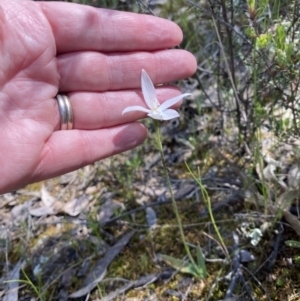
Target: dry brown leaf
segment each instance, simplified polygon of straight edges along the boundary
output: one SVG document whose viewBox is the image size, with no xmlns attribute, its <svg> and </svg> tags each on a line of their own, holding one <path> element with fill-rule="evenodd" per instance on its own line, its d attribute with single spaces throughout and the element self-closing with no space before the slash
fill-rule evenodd
<svg viewBox="0 0 300 301">
<path fill-rule="evenodd" d="M 13 221 L 13 222 L 22 221 L 26 220 L 28 216 L 30 209 L 33 204 L 34 203 L 32 199 L 30 199 L 22 204 L 14 206 L 14 207 L 11 211 L 11 217 Z"/>
<path fill-rule="evenodd" d="M 82 288 L 75 292 L 70 295 L 69 298 L 78 298 L 87 294 L 96 287 L 99 282 L 103 279 L 106 273 L 107 268 L 113 260 L 121 251 L 129 241 L 135 233 L 134 230 L 121 237 L 116 243 L 116 244 L 108 249 L 104 257 L 97 262 L 91 272 L 87 276 L 85 280 Z"/>
<path fill-rule="evenodd" d="M 299 236 L 300 234 L 300 222 L 296 216 L 287 211 L 285 211 L 284 210 L 283 215 L 285 219 L 289 224 L 295 231 Z"/>
<path fill-rule="evenodd" d="M 3 299 L 1 300 L 6 301 L 18 301 L 19 284 L 20 274 L 20 270 L 23 264 L 23 263 L 20 259 L 16 265 L 15 265 L 14 269 L 10 272 L 8 276 L 8 280 L 11 280 L 6 284 L 8 289 L 6 292 Z"/>
<path fill-rule="evenodd" d="M 104 223 L 110 219 L 118 210 L 125 210 L 124 204 L 117 201 L 109 200 L 107 200 L 101 207 L 101 209 L 97 216 L 99 222 Z"/>
<path fill-rule="evenodd" d="M 56 202 L 56 198 L 51 195 L 46 188 L 44 184 L 43 184 L 41 188 L 41 200 L 44 205 L 44 206 L 48 207 L 52 207 L 55 202 Z"/>
<path fill-rule="evenodd" d="M 63 207 L 54 207 L 40 206 L 42 207 L 34 208 L 33 208 L 29 210 L 30 215 L 38 217 L 50 215 L 55 215 L 61 212 L 62 211 L 58 209 L 60 209 Z"/>
<path fill-rule="evenodd" d="M 63 206 L 63 212 L 71 216 L 76 216 L 81 213 L 84 209 L 86 209 L 89 203 L 93 198 L 92 196 L 84 195 L 82 196 L 74 199 L 70 201 Z"/>
</svg>

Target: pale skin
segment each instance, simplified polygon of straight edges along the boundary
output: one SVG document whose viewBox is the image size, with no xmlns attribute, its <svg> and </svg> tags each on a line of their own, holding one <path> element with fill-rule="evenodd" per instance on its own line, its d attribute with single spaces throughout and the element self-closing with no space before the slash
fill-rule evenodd
<svg viewBox="0 0 300 301">
<path fill-rule="evenodd" d="M 196 62 L 193 55 L 183 50 L 168 49 L 180 43 L 182 39 L 182 33 L 179 27 L 170 21 L 151 16 L 93 8 L 77 4 L 58 2 L 36 2 L 24 0 L 0 0 L 0 60 L 1 64 L 0 79 L 0 194 L 23 187 L 28 184 L 60 175 L 137 146 L 147 138 L 147 131 L 144 126 L 136 121 L 146 116 L 143 112 L 132 112 L 122 115 L 122 111 L 129 106 L 138 105 L 145 106 L 140 87 L 141 70 L 145 69 L 155 84 L 178 80 L 192 75 L 196 69 Z M 73 109 L 74 119 L 74 130 L 60 131 L 60 116 L 56 96 L 58 92 L 68 94 Z M 157 95 L 160 102 L 180 94 L 180 90 L 174 87 L 157 88 Z"/>
</svg>

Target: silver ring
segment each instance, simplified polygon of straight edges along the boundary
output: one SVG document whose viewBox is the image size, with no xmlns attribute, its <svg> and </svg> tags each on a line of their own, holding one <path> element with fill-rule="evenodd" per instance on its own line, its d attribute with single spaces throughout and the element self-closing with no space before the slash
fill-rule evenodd
<svg viewBox="0 0 300 301">
<path fill-rule="evenodd" d="M 56 98 L 57 98 L 59 108 L 61 119 L 61 130 L 72 130 L 73 128 L 73 114 L 72 109 L 69 98 L 65 95 L 57 94 Z"/>
</svg>

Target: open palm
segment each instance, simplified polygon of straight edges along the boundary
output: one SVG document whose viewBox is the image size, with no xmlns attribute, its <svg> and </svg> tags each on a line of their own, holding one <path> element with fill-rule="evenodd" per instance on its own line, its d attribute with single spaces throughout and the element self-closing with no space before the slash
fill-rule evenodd
<svg viewBox="0 0 300 301">
<path fill-rule="evenodd" d="M 1 128 L 0 151 L 1 174 L 0 181 L 0 194 L 15 189 L 30 183 L 65 173 L 101 159 L 134 147 L 143 142 L 147 134 L 146 129 L 137 120 L 144 117 L 145 113 L 137 112 L 121 116 L 124 108 L 131 105 L 145 105 L 140 90 L 141 70 L 145 68 L 155 83 L 167 82 L 189 76 L 195 71 L 196 65 L 194 57 L 184 50 L 166 50 L 180 43 L 182 36 L 180 29 L 172 22 L 154 17 L 94 8 L 70 3 L 38 2 L 23 0 L 0 0 L 0 60 L 1 64 L 0 81 L 0 124 Z M 74 117 L 74 129 L 69 131 L 60 131 L 60 117 L 56 97 L 57 93 L 66 93 L 70 99 Z M 158 98 L 166 99 L 181 93 L 177 88 L 165 87 L 157 90 Z"/>
</svg>

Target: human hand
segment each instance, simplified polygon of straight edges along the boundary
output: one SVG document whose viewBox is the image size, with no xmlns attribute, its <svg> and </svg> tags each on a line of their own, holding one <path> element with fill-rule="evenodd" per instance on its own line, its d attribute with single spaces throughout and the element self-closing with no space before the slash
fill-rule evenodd
<svg viewBox="0 0 300 301">
<path fill-rule="evenodd" d="M 36 2 L 24 0 L 0 0 L 0 58 L 1 62 L 0 85 L 0 124 L 1 128 L 0 151 L 0 194 L 22 187 L 27 184 L 63 174 L 112 155 L 128 150 L 142 143 L 147 135 L 146 127 L 135 121 L 147 115 L 140 112 L 122 115 L 123 108 L 134 105 L 145 105 L 140 89 L 141 70 L 146 69 L 154 83 L 168 82 L 192 75 L 196 68 L 195 58 L 189 53 L 182 50 L 167 50 L 181 42 L 182 34 L 178 26 L 170 21 L 150 16 L 94 8 L 77 4 L 57 2 Z M 73 130 L 60 131 L 60 115 L 56 96 L 60 92 L 68 95 L 73 110 L 74 120 Z M 158 99 L 166 99 L 180 94 L 180 90 L 173 87 L 162 87 L 157 89 Z"/>
</svg>

